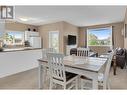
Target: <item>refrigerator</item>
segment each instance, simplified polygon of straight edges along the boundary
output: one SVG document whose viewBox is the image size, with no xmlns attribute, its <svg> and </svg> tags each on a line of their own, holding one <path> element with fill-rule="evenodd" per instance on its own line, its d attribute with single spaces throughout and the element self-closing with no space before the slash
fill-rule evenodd
<svg viewBox="0 0 127 95">
<path fill-rule="evenodd" d="M 25 41 L 28 41 L 31 47 L 34 48 L 41 48 L 42 47 L 41 42 L 41 37 L 39 36 L 39 32 L 25 31 Z"/>
<path fill-rule="evenodd" d="M 41 48 L 41 37 L 30 37 L 29 43 L 30 41 L 30 46 L 33 48 Z"/>
</svg>

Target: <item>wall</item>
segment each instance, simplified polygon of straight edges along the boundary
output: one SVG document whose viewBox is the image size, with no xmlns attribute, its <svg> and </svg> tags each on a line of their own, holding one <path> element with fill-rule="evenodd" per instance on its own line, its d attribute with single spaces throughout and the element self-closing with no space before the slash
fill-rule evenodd
<svg viewBox="0 0 127 95">
<path fill-rule="evenodd" d="M 75 35 L 76 37 L 76 43 L 78 46 L 78 34 L 79 30 L 78 27 L 75 26 L 66 22 L 63 22 L 63 29 L 64 33 L 63 31 L 64 43 L 64 54 L 67 50 L 67 39 L 68 35 Z"/>
<path fill-rule="evenodd" d="M 124 48 L 126 48 L 127 50 L 127 37 L 125 38 L 124 36 Z M 127 10 L 126 10 L 124 23 L 127 24 Z M 126 29 L 126 31 L 127 31 L 127 30 Z"/>
<path fill-rule="evenodd" d="M 5 30 L 9 30 L 18 31 L 23 31 L 23 32 L 27 30 L 28 30 L 29 27 L 31 30 L 36 29 L 37 31 L 37 26 L 30 25 L 26 24 L 23 24 L 18 22 L 10 21 L 6 21 L 5 26 Z"/>
<path fill-rule="evenodd" d="M 5 24 L 4 23 L 0 23 L 0 36 L 3 35 L 3 34 L 5 30 Z"/>
<path fill-rule="evenodd" d="M 49 31 L 57 31 L 58 30 L 60 34 L 59 33 L 60 37 L 59 40 L 59 44 L 60 52 L 65 53 L 66 38 L 67 35 L 69 34 L 76 35 L 78 39 L 78 27 L 75 26 L 63 21 L 60 22 L 52 23 L 50 24 L 42 25 L 38 27 L 38 31 L 39 31 L 41 36 L 43 40 L 43 48 L 48 48 L 49 46 L 49 40 L 48 35 Z"/>
<path fill-rule="evenodd" d="M 87 36 L 85 32 L 87 31 L 87 28 L 85 27 L 79 27 L 79 38 L 78 36 L 79 40 L 78 38 L 79 43 L 78 41 L 78 46 L 83 47 L 81 46 L 86 46 L 87 42 L 86 44 L 86 39 L 84 39 L 88 37 Z"/>
<path fill-rule="evenodd" d="M 85 34 L 87 34 L 84 32 L 87 32 L 87 28 L 90 28 L 88 29 L 93 28 L 99 28 L 112 26 L 113 28 L 113 34 L 114 32 L 113 36 L 114 35 L 113 39 L 114 37 L 114 48 L 119 47 L 123 48 L 124 46 L 124 38 L 122 34 L 122 30 L 124 25 L 123 22 L 119 22 L 117 23 L 105 24 L 92 26 L 80 27 L 79 30 L 79 46 L 84 46 L 87 44 L 85 43 L 87 38 Z M 93 46 L 91 47 L 90 48 L 96 52 L 98 52 L 100 54 L 106 52 L 110 49 L 109 47 L 105 47 L 95 46 L 97 47 Z"/>
<path fill-rule="evenodd" d="M 49 46 L 49 42 L 48 44 L 49 40 L 48 34 L 49 36 L 48 32 L 49 34 L 49 31 L 60 31 L 61 32 L 60 35 L 60 39 L 59 37 L 60 44 L 59 42 L 60 46 L 60 51 L 63 51 L 63 47 L 62 49 L 63 45 L 62 33 L 63 29 L 63 23 L 62 22 L 58 22 L 56 23 L 48 24 L 39 26 L 38 28 L 38 32 L 39 31 L 43 41 L 42 42 L 43 48 L 48 48 Z"/>
</svg>

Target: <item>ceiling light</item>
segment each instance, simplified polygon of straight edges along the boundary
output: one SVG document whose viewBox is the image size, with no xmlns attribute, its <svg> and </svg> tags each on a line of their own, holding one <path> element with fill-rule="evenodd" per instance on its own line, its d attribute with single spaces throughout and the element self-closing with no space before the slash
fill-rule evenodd
<svg viewBox="0 0 127 95">
<path fill-rule="evenodd" d="M 18 18 L 22 21 L 28 21 L 28 18 Z"/>
</svg>

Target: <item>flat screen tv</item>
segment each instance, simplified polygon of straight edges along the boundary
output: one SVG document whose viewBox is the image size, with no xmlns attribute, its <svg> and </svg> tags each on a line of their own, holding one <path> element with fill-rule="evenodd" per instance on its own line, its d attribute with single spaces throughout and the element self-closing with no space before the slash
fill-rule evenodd
<svg viewBox="0 0 127 95">
<path fill-rule="evenodd" d="M 68 35 L 68 45 L 75 45 L 76 43 L 76 36 L 72 35 Z"/>
</svg>

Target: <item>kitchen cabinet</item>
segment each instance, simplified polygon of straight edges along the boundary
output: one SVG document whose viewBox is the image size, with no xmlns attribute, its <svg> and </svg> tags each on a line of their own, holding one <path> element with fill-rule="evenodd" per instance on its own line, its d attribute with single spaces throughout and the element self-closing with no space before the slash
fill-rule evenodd
<svg viewBox="0 0 127 95">
<path fill-rule="evenodd" d="M 16 51 L 12 51 L 8 52 L 10 51 L 4 52 L 0 52 L 0 78 L 14 74 L 28 70 L 38 67 L 38 63 L 37 59 L 41 58 L 42 56 L 42 49 L 32 49 L 34 50 L 30 50 Z"/>
</svg>

